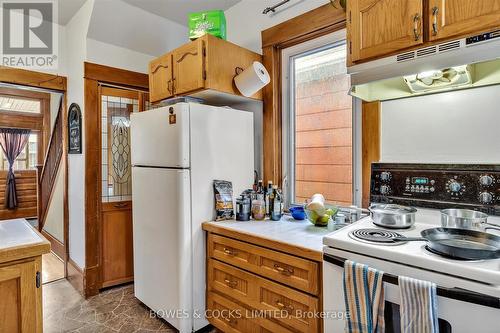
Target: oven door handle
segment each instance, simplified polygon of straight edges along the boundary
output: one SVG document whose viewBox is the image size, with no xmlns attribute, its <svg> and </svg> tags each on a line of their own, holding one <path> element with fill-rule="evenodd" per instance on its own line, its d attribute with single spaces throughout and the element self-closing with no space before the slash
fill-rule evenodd
<svg viewBox="0 0 500 333">
<path fill-rule="evenodd" d="M 437 286 L 437 295 L 441 297 L 452 299 L 493 308 L 500 309 L 500 298 L 495 297 L 487 295 L 456 287 L 450 288 L 445 287 Z M 347 259 L 342 258 L 328 254 L 324 253 L 323 256 L 323 260 L 328 263 L 333 264 L 340 267 L 344 267 L 344 263 Z M 384 273 L 383 277 L 383 281 L 395 285 L 399 285 L 398 276 L 393 275 L 388 273 Z"/>
</svg>

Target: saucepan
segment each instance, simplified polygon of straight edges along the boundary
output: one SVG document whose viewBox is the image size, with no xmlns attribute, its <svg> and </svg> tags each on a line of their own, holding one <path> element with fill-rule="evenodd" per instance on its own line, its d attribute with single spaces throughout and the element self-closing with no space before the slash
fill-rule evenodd
<svg viewBox="0 0 500 333">
<path fill-rule="evenodd" d="M 415 222 L 415 214 L 417 210 L 415 208 L 394 204 L 374 204 L 369 207 L 369 210 L 372 216 L 373 222 L 375 225 L 386 228 L 398 229 L 407 228 L 411 227 Z"/>
<path fill-rule="evenodd" d="M 493 259 L 500 258 L 500 236 L 489 233 L 474 230 L 453 228 L 431 228 L 421 231 L 421 237 L 395 237 L 391 239 L 394 241 L 424 241 L 431 250 L 437 253 L 454 259 L 469 260 L 474 260 Z"/>
<path fill-rule="evenodd" d="M 473 210 L 465 209 L 461 209 L 451 208 L 441 210 L 441 226 L 447 228 L 455 228 L 475 230 L 481 231 L 485 231 L 489 229 L 500 230 L 500 226 L 493 224 L 487 222 L 488 215 L 482 212 Z"/>
</svg>

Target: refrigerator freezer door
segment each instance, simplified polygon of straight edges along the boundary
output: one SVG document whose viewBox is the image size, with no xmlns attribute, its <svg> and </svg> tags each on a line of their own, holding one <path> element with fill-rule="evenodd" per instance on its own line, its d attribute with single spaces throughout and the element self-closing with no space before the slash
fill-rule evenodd
<svg viewBox="0 0 500 333">
<path fill-rule="evenodd" d="M 131 157 L 132 165 L 139 166 L 150 166 L 180 168 L 189 168 L 190 164 L 189 147 L 189 131 L 190 125 L 189 104 L 185 103 L 180 103 L 175 105 L 156 109 L 138 113 L 131 114 Z"/>
<path fill-rule="evenodd" d="M 253 184 L 254 156 L 254 134 L 253 113 L 226 108 L 220 108 L 203 105 L 191 104 L 190 108 L 191 122 L 191 166 L 193 245 L 193 276 L 194 284 L 193 305 L 195 309 L 205 309 L 205 255 L 206 251 L 205 236 L 201 226 L 202 222 L 213 220 L 214 216 L 214 203 L 213 180 L 217 179 L 231 181 L 233 186 L 233 198 L 237 197 L 242 191 L 249 188 Z M 196 331 L 209 323 L 203 318 L 195 318 L 194 326 Z"/>
<path fill-rule="evenodd" d="M 132 171 L 133 203 L 133 232 L 135 296 L 182 333 L 192 332 L 193 323 L 192 316 L 192 283 L 190 203 L 190 171 L 186 169 L 178 169 L 133 167 Z"/>
</svg>

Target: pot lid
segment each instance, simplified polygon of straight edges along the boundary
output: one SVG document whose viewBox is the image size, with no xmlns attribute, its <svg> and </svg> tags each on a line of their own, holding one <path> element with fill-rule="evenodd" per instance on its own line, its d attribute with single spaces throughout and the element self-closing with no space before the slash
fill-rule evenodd
<svg viewBox="0 0 500 333">
<path fill-rule="evenodd" d="M 369 210 L 373 213 L 393 214 L 394 215 L 407 214 L 414 213 L 418 210 L 414 208 L 401 205 L 393 204 L 378 204 L 370 206 Z"/>
</svg>

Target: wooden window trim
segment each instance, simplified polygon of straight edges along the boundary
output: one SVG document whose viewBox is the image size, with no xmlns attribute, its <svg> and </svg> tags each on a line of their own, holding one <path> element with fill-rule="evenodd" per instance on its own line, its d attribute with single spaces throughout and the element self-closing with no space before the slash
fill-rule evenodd
<svg viewBox="0 0 500 333">
<path fill-rule="evenodd" d="M 263 63 L 270 75 L 272 81 L 263 90 L 263 142 L 264 179 L 266 183 L 269 179 L 276 184 L 281 184 L 283 175 L 282 168 L 282 104 L 281 67 L 282 63 L 281 54 L 282 49 L 346 28 L 346 15 L 342 8 L 335 8 L 330 4 L 326 4 L 315 9 L 270 28 L 262 32 Z"/>
<path fill-rule="evenodd" d="M 139 90 L 149 90 L 149 79 L 147 74 L 86 62 L 84 62 L 84 99 L 85 117 L 84 121 L 85 139 L 85 197 L 85 268 L 83 272 L 83 281 L 76 281 L 83 289 L 83 295 L 87 297 L 98 294 L 102 284 L 102 267 L 101 263 L 102 249 L 101 211 L 102 207 L 101 192 L 101 128 L 99 90 L 99 83 L 128 87 Z"/>
</svg>

